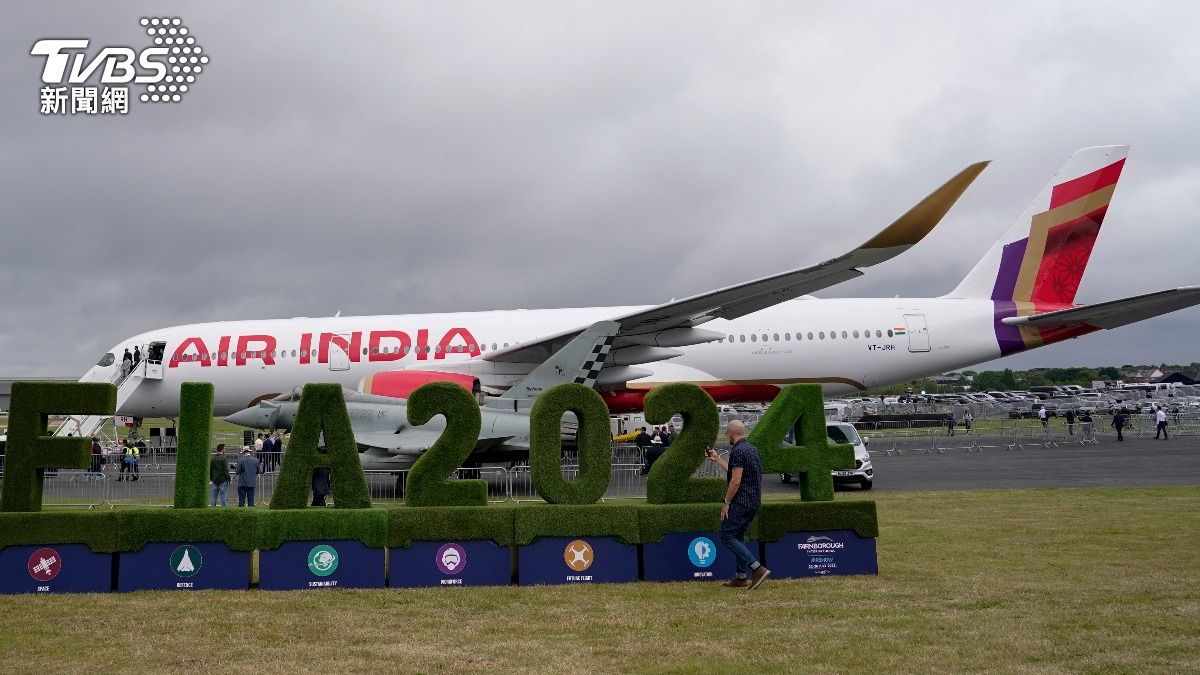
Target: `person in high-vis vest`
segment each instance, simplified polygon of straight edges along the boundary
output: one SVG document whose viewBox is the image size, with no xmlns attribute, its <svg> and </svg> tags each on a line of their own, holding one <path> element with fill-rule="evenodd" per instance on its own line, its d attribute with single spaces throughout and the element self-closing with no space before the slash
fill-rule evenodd
<svg viewBox="0 0 1200 675">
<path fill-rule="evenodd" d="M 136 444 L 126 440 L 124 443 L 124 453 L 122 459 L 122 466 L 120 471 L 121 475 L 128 471 L 131 475 L 130 480 L 135 481 L 139 480 L 139 475 L 138 464 L 140 453 L 139 449 Z M 117 479 L 120 481 L 124 479 L 123 474 Z"/>
</svg>

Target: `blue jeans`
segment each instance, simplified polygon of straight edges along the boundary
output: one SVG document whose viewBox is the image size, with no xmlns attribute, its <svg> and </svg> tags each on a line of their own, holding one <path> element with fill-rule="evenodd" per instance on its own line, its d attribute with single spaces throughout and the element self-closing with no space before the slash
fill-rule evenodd
<svg viewBox="0 0 1200 675">
<path fill-rule="evenodd" d="M 210 502 L 210 506 L 217 506 L 219 500 L 219 505 L 223 507 L 227 506 L 227 495 L 229 482 L 227 481 L 222 483 L 212 485 Z"/>
<path fill-rule="evenodd" d="M 752 565 L 758 563 L 758 559 L 745 544 L 743 540 L 747 531 L 757 512 L 757 509 L 751 509 L 732 502 L 729 506 L 728 516 L 720 525 L 720 539 L 733 553 L 737 559 L 736 568 L 737 577 L 744 578 L 749 576 Z"/>
<path fill-rule="evenodd" d="M 239 507 L 247 506 L 251 507 L 255 506 L 254 496 L 256 487 L 248 487 L 238 486 Z"/>
</svg>

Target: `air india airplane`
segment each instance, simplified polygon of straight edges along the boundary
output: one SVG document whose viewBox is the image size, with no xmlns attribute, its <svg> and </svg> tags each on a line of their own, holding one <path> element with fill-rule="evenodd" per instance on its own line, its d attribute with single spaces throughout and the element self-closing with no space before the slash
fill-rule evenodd
<svg viewBox="0 0 1200 675">
<path fill-rule="evenodd" d="M 215 385 L 215 414 L 227 415 L 289 391 L 304 383 L 334 382 L 367 394 L 402 397 L 429 380 L 453 380 L 483 394 L 500 395 L 595 322 L 614 321 L 621 325 L 611 349 L 591 366 L 593 382 L 614 412 L 639 410 L 646 391 L 666 383 L 689 382 L 705 388 L 718 402 L 771 400 L 781 387 L 791 383 L 820 383 L 828 394 L 858 391 L 968 366 L 1101 330 L 1122 326 L 1200 303 L 1200 287 L 1185 287 L 1091 305 L 1075 305 L 1075 296 L 1127 156 L 1127 145 L 1085 148 L 1073 154 L 1027 209 L 953 290 L 938 298 L 817 299 L 810 294 L 864 274 L 863 270 L 893 258 L 923 240 L 987 165 L 971 164 L 863 245 L 833 260 L 659 305 L 212 322 L 161 328 L 120 340 L 80 381 L 118 383 L 118 414 L 129 416 L 176 416 L 181 382 L 210 382 Z M 59 433 L 91 434 L 103 419 L 90 417 L 65 424 Z M 144 358 L 125 376 L 123 352 L 138 346 Z"/>
</svg>

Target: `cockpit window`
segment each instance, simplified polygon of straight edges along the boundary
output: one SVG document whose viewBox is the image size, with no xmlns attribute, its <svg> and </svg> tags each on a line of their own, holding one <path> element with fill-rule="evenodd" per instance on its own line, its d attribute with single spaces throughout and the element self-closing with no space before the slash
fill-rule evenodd
<svg viewBox="0 0 1200 675">
<path fill-rule="evenodd" d="M 115 355 L 112 353 L 106 353 L 101 357 L 97 363 L 97 366 L 104 367 L 110 366 L 115 363 Z"/>
</svg>

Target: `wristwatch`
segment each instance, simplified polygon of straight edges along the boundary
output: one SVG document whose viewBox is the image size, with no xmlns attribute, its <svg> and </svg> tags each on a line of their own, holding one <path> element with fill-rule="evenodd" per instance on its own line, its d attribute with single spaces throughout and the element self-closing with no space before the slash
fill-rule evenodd
<svg viewBox="0 0 1200 675">
<path fill-rule="evenodd" d="M 724 502 L 725 505 L 729 505 L 731 504 L 731 500 L 727 499 L 725 499 Z"/>
</svg>

